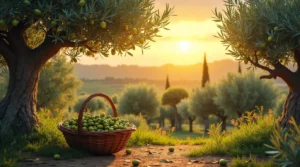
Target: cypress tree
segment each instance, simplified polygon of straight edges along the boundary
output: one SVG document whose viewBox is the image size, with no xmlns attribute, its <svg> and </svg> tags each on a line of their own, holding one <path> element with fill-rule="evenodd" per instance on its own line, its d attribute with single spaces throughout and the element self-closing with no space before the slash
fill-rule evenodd
<svg viewBox="0 0 300 167">
<path fill-rule="evenodd" d="M 241 64 L 239 61 L 238 72 L 239 73 L 241 74 L 242 73 Z"/>
<path fill-rule="evenodd" d="M 167 74 L 166 83 L 165 89 L 167 90 L 170 86 L 168 75 Z"/>
<path fill-rule="evenodd" d="M 210 79 L 209 78 L 208 67 L 206 59 L 206 51 L 204 54 L 203 70 L 202 83 L 202 87 L 205 87 L 205 85 L 208 81 L 209 82 Z"/>
</svg>

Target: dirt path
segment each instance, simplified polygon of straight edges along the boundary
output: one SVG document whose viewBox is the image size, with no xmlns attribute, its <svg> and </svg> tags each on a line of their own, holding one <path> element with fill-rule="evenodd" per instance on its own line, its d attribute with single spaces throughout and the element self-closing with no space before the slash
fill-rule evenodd
<svg viewBox="0 0 300 167">
<path fill-rule="evenodd" d="M 231 159 L 230 157 L 214 157 L 210 156 L 195 158 L 189 158 L 184 156 L 188 151 L 197 147 L 198 146 L 174 146 L 175 150 L 173 154 L 168 151 L 169 146 L 149 146 L 147 147 L 132 147 L 132 155 L 126 155 L 125 150 L 123 150 L 113 155 L 107 156 L 94 156 L 77 159 L 63 160 L 53 160 L 52 158 L 36 157 L 35 161 L 29 162 L 23 162 L 19 165 L 22 167 L 124 167 L 132 167 L 131 160 L 137 159 L 141 161 L 139 167 L 218 167 L 219 165 L 213 162 L 215 162 L 222 158 L 226 159 L 230 161 Z M 161 160 L 170 161 L 169 163 L 165 162 L 160 162 Z"/>
</svg>

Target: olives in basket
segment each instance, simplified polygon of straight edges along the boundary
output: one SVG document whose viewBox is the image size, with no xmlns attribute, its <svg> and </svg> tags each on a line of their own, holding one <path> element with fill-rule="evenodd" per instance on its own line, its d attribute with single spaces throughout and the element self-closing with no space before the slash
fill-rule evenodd
<svg viewBox="0 0 300 167">
<path fill-rule="evenodd" d="M 83 131 L 98 132 L 105 132 L 117 130 L 128 129 L 132 127 L 132 124 L 127 120 L 121 119 L 118 117 L 113 117 L 109 115 L 102 114 L 99 116 L 95 116 L 87 115 L 83 117 L 82 123 Z M 64 127 L 69 129 L 78 130 L 78 124 L 77 119 L 71 118 L 73 119 L 66 120 L 63 124 Z"/>
</svg>

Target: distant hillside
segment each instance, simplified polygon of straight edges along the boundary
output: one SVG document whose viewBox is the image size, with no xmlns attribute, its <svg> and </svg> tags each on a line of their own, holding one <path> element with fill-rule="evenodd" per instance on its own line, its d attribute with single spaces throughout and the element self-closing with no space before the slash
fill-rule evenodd
<svg viewBox="0 0 300 167">
<path fill-rule="evenodd" d="M 198 63 L 193 65 L 179 66 L 168 64 L 162 66 L 144 67 L 133 65 L 122 65 L 114 67 L 107 65 L 87 65 L 75 64 L 75 75 L 82 79 L 95 80 L 102 80 L 106 78 L 116 78 L 120 79 L 129 78 L 134 79 L 157 80 L 165 80 L 167 74 L 169 76 L 171 81 L 201 81 L 203 64 L 202 63 Z M 227 75 L 228 72 L 238 72 L 238 62 L 228 59 L 222 60 L 208 63 L 210 78 L 212 82 L 218 81 Z M 280 78 L 276 80 L 277 85 L 278 84 L 285 87 L 285 85 Z M 242 64 L 242 72 L 247 71 L 247 67 Z"/>
<path fill-rule="evenodd" d="M 79 78 L 84 79 L 103 79 L 108 77 L 121 78 L 135 78 L 139 79 L 160 80 L 164 80 L 166 77 L 166 75 L 169 75 L 170 79 L 175 80 L 201 80 L 202 74 L 202 63 L 196 63 L 198 64 L 183 66 L 177 66 L 169 64 L 161 66 L 155 67 L 143 67 L 132 65 L 121 65 L 116 67 L 112 67 L 108 65 L 85 65 L 77 64 L 75 67 L 75 73 Z M 229 72 L 238 72 L 238 63 L 234 61 L 230 60 L 222 60 L 208 63 L 211 81 L 216 81 L 223 77 Z M 243 70 L 247 70 L 244 67 Z"/>
</svg>

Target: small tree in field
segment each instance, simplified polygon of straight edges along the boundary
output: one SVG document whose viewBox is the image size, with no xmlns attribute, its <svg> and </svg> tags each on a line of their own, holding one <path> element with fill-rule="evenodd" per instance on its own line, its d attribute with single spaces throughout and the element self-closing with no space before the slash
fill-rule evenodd
<svg viewBox="0 0 300 167">
<path fill-rule="evenodd" d="M 226 131 L 226 121 L 228 116 L 225 114 L 224 110 L 221 109 L 215 104 L 214 99 L 216 96 L 216 86 L 211 84 L 206 84 L 205 88 L 198 88 L 192 93 L 190 103 L 190 108 L 191 112 L 197 116 L 206 118 L 202 120 L 204 120 L 205 121 L 208 117 L 210 115 L 214 115 L 221 119 L 222 123 L 222 131 Z M 205 129 L 205 133 L 207 133 L 208 132 L 209 126 L 208 122 L 204 122 Z"/>
<path fill-rule="evenodd" d="M 125 87 L 120 97 L 118 108 L 119 113 L 122 114 L 128 114 L 141 115 L 145 117 L 146 119 L 151 118 L 153 118 L 157 116 L 159 112 L 159 101 L 157 95 L 157 91 L 155 87 L 151 85 L 142 84 L 138 84 L 136 85 L 129 85 Z"/>
<path fill-rule="evenodd" d="M 204 54 L 203 69 L 202 83 L 202 87 L 205 87 L 206 83 L 208 83 L 210 80 L 208 69 L 208 66 L 206 58 L 206 53 Z"/>
<path fill-rule="evenodd" d="M 83 55 L 94 56 L 98 53 L 106 58 L 109 54 L 132 55 L 129 50 L 134 50 L 136 46 L 142 49 L 148 48 L 148 40 L 153 41 L 160 29 L 165 28 L 169 23 L 169 18 L 173 10 L 167 4 L 166 11 L 160 12 L 154 8 L 155 5 L 153 0 L 80 0 L 27 0 L 23 1 L 17 0 L 1 0 L 0 5 L 0 62 L 7 65 L 9 72 L 9 77 L 8 90 L 5 97 L 0 103 L 0 122 L 5 121 L 8 127 L 14 131 L 20 133 L 30 133 L 38 123 L 38 119 L 35 113 L 36 109 L 38 80 L 40 72 L 44 64 L 52 57 L 62 50 L 69 56 L 72 62 L 77 62 L 79 56 Z"/>
<path fill-rule="evenodd" d="M 276 100 L 278 95 L 278 90 L 276 86 L 270 82 L 265 81 L 261 80 L 252 72 L 241 74 L 237 74 L 229 73 L 227 77 L 221 81 L 218 86 L 215 101 L 215 103 L 228 114 L 233 113 L 237 114 L 238 117 L 242 117 L 245 111 L 251 111 L 255 109 L 255 106 L 262 106 L 267 109 L 272 109 L 275 105 Z"/>
<path fill-rule="evenodd" d="M 188 93 L 185 89 L 181 88 L 170 88 L 164 92 L 162 98 L 162 105 L 171 105 L 175 110 L 174 114 L 175 122 L 175 126 L 176 130 L 181 130 L 180 117 L 179 117 L 176 105 L 181 102 L 181 100 L 186 98 L 188 97 Z"/>
<path fill-rule="evenodd" d="M 289 121 L 293 116 L 295 119 L 297 124 L 300 125 L 300 73 L 299 69 L 300 61 L 300 37 L 299 32 L 300 26 L 299 22 L 300 18 L 299 11 L 300 1 L 296 0 L 234 0 L 224 0 L 225 8 L 222 13 L 215 10 L 215 21 L 219 23 L 218 27 L 220 31 L 218 35 L 224 45 L 228 48 L 228 52 L 237 59 L 244 62 L 246 65 L 249 61 L 252 66 L 264 70 L 270 74 L 259 77 L 262 79 L 271 79 L 279 77 L 289 86 L 289 93 L 287 97 L 284 109 L 284 113 L 281 118 L 280 121 L 281 126 L 285 127 L 289 126 Z M 287 68 L 288 63 L 296 65 L 298 69 L 294 72 Z"/>
<path fill-rule="evenodd" d="M 182 100 L 178 105 L 177 103 L 178 112 L 183 118 L 184 119 L 190 120 L 189 121 L 189 132 L 193 132 L 193 122 L 195 121 L 196 117 L 197 116 L 193 113 L 191 111 L 189 107 L 189 100 L 187 99 Z"/>
</svg>

